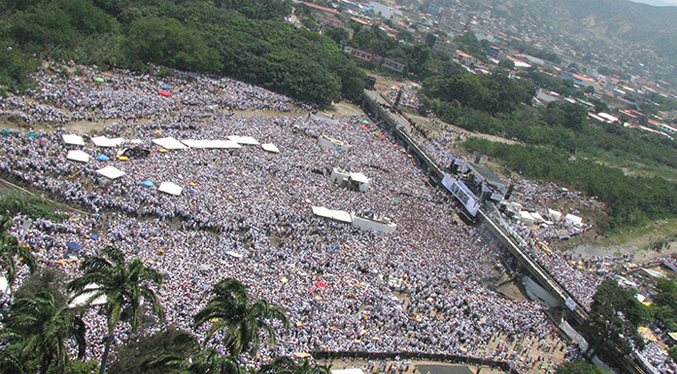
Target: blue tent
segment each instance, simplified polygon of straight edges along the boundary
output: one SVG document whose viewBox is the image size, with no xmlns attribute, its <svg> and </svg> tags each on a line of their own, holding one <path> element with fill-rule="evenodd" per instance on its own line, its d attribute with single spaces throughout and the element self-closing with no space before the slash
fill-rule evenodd
<svg viewBox="0 0 677 374">
<path fill-rule="evenodd" d="M 80 244 L 73 242 L 67 242 L 66 244 L 67 248 L 71 249 L 72 250 L 78 250 L 82 249 L 82 246 Z"/>
<path fill-rule="evenodd" d="M 168 85 L 163 85 L 161 88 L 164 90 L 169 90 L 172 88 Z"/>
<path fill-rule="evenodd" d="M 156 185 L 152 182 L 147 180 L 145 181 L 142 182 L 142 183 L 144 187 L 153 187 Z"/>
<path fill-rule="evenodd" d="M 109 161 L 109 157 L 105 155 L 100 155 L 96 157 L 98 158 L 97 159 L 101 161 Z"/>
</svg>

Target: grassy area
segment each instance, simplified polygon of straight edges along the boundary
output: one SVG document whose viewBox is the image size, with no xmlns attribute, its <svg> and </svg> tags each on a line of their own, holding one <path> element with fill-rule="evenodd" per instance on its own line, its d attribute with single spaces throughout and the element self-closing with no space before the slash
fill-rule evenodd
<svg viewBox="0 0 677 374">
<path fill-rule="evenodd" d="M 55 221 L 62 221 L 66 216 L 65 214 L 56 212 L 56 207 L 53 203 L 43 199 L 16 191 L 12 191 L 0 198 L 0 213 L 8 212 L 12 216 L 19 214 L 24 214 L 33 219 L 40 218 L 49 219 Z"/>
</svg>

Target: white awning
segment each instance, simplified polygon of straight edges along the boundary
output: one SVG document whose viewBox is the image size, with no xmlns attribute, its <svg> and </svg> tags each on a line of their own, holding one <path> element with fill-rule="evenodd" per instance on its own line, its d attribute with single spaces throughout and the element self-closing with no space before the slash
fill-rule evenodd
<svg viewBox="0 0 677 374">
<path fill-rule="evenodd" d="M 274 153 L 280 153 L 280 151 L 278 147 L 271 143 L 265 143 L 267 144 L 262 144 L 261 147 L 263 150 Z"/>
<path fill-rule="evenodd" d="M 188 147 L 180 142 L 174 138 L 170 137 L 154 139 L 153 138 L 152 142 L 164 148 L 169 150 L 180 149 L 187 149 Z"/>
<path fill-rule="evenodd" d="M 124 138 L 111 138 L 113 139 L 103 136 L 98 136 L 100 137 L 95 137 L 91 138 L 92 142 L 98 147 L 102 147 L 111 148 L 117 147 L 124 142 Z"/>
<path fill-rule="evenodd" d="M 85 144 L 83 139 L 80 135 L 74 134 L 63 134 L 62 137 L 63 141 L 67 144 L 84 146 Z"/>
<path fill-rule="evenodd" d="M 322 207 L 317 207 L 313 206 L 312 209 L 314 214 L 323 217 L 328 218 L 332 218 L 332 214 L 330 210 L 326 208 Z"/>
<path fill-rule="evenodd" d="M 96 292 L 95 290 L 99 288 L 100 286 L 96 284 L 92 283 L 85 286 L 84 290 L 92 290 L 92 291 L 84 293 L 75 298 L 69 303 L 68 307 L 73 308 L 77 307 L 84 306 L 89 299 L 89 298 L 93 296 Z M 92 301 L 90 305 L 92 306 L 106 304 L 107 298 L 105 294 L 98 297 Z"/>
<path fill-rule="evenodd" d="M 189 139 L 185 140 L 182 140 L 182 143 L 192 148 L 213 149 L 238 149 L 242 147 L 239 144 L 231 140 L 198 140 Z"/>
<path fill-rule="evenodd" d="M 114 180 L 119 178 L 127 174 L 123 171 L 116 168 L 112 166 L 108 166 L 103 168 L 96 171 L 99 174 L 109 179 Z"/>
<path fill-rule="evenodd" d="M 367 177 L 362 173 L 350 173 L 350 176 L 351 180 L 352 180 L 359 183 L 368 183 L 369 181 Z"/>
<path fill-rule="evenodd" d="M 78 150 L 69 150 L 67 155 L 67 159 L 70 160 L 74 161 L 87 163 L 90 159 L 90 155 L 82 151 Z"/>
<path fill-rule="evenodd" d="M 349 212 L 338 210 L 334 210 L 330 212 L 332 213 L 332 219 L 339 221 L 348 223 L 352 223 L 353 219 Z"/>
<path fill-rule="evenodd" d="M 252 137 L 248 136 L 228 136 L 228 139 L 242 145 L 260 145 L 260 144 L 257 140 Z"/>
<path fill-rule="evenodd" d="M 162 192 L 177 196 L 181 195 L 182 191 L 183 188 L 171 182 L 162 182 L 159 187 L 158 190 Z"/>
</svg>

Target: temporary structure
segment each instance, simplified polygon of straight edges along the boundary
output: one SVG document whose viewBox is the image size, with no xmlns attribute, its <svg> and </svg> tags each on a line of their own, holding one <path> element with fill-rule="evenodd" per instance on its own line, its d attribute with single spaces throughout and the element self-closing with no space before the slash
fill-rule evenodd
<svg viewBox="0 0 677 374">
<path fill-rule="evenodd" d="M 97 173 L 111 180 L 114 180 L 119 178 L 127 174 L 123 171 L 116 168 L 112 166 L 108 166 L 103 168 L 95 171 L 97 172 Z"/>
<path fill-rule="evenodd" d="M 85 144 L 83 139 L 80 135 L 74 134 L 63 134 L 62 137 L 64 143 L 71 145 L 75 145 L 84 146 Z"/>
<path fill-rule="evenodd" d="M 67 159 L 69 160 L 86 163 L 90 161 L 90 156 L 86 153 L 82 151 L 78 150 L 69 150 L 67 155 Z"/>
<path fill-rule="evenodd" d="M 153 139 L 152 141 L 153 143 L 158 145 L 165 149 L 171 150 L 176 149 L 187 149 L 188 147 L 180 142 L 174 138 L 170 137 L 164 137 L 166 138 Z"/>
<path fill-rule="evenodd" d="M 280 151 L 278 147 L 271 143 L 265 143 L 267 144 L 262 144 L 261 147 L 264 150 L 268 152 L 275 153 L 280 153 Z"/>
<path fill-rule="evenodd" d="M 171 182 L 162 182 L 159 187 L 158 190 L 162 192 L 177 196 L 181 195 L 183 188 Z"/>
</svg>

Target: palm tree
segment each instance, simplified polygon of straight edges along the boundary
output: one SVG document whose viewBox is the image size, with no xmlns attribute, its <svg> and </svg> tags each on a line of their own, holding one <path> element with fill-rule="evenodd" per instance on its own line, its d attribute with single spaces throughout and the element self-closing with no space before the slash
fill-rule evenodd
<svg viewBox="0 0 677 374">
<path fill-rule="evenodd" d="M 0 218 L 0 262 L 2 263 L 2 267 L 5 268 L 7 281 L 10 287 L 13 285 L 16 279 L 16 260 L 17 258 L 28 266 L 32 275 L 36 268 L 36 261 L 34 256 L 28 247 L 21 246 L 15 236 L 8 234 L 12 224 L 11 218 L 5 216 Z"/>
<path fill-rule="evenodd" d="M 282 356 L 274 358 L 272 362 L 269 364 L 262 366 L 258 373 L 259 374 L 329 374 L 329 370 L 327 367 L 319 365 L 311 365 L 310 361 L 306 359 L 301 361 L 300 363 L 295 362 L 292 358 Z"/>
<path fill-rule="evenodd" d="M 187 372 L 191 374 L 241 374 L 246 372 L 233 357 L 220 355 L 217 351 L 212 348 L 203 350 L 198 356 L 193 357 L 192 362 L 188 365 Z"/>
<path fill-rule="evenodd" d="M 69 342 L 74 342 L 78 348 L 78 358 L 83 358 L 85 351 L 85 325 L 80 316 L 65 305 L 59 305 L 55 296 L 47 290 L 40 290 L 33 297 L 20 299 L 12 305 L 9 316 L 5 322 L 2 335 L 11 341 L 18 343 L 19 355 L 24 363 L 34 360 L 39 373 L 44 374 L 51 370 L 62 373 L 69 360 L 68 349 Z"/>
<path fill-rule="evenodd" d="M 224 335 L 223 341 L 226 348 L 233 357 L 237 357 L 243 352 L 249 352 L 253 355 L 258 352 L 260 341 L 259 332 L 263 330 L 271 345 L 276 345 L 275 332 L 267 321 L 272 319 L 279 320 L 285 328 L 289 325 L 283 308 L 271 305 L 265 300 L 250 301 L 245 286 L 234 278 L 227 278 L 216 284 L 212 291 L 214 296 L 207 304 L 194 318 L 196 329 L 208 321 L 215 320 L 208 332 L 205 341 L 211 338 L 215 332 L 222 331 Z"/>
<path fill-rule="evenodd" d="M 137 331 L 145 315 L 148 306 L 152 314 L 164 321 L 164 310 L 151 286 L 160 286 L 164 278 L 157 270 L 145 267 L 139 259 L 135 259 L 126 264 L 123 252 L 114 247 L 108 246 L 100 250 L 101 257 L 89 257 L 84 260 L 80 268 L 84 273 L 80 278 L 75 279 L 68 284 L 68 290 L 74 293 L 72 298 L 85 294 L 89 296 L 84 307 L 89 307 L 93 301 L 100 297 L 105 296 L 106 300 L 103 306 L 106 313 L 108 333 L 102 358 L 100 373 L 105 373 L 110 346 L 114 339 L 114 330 L 120 321 L 129 322 L 133 333 Z"/>
</svg>

